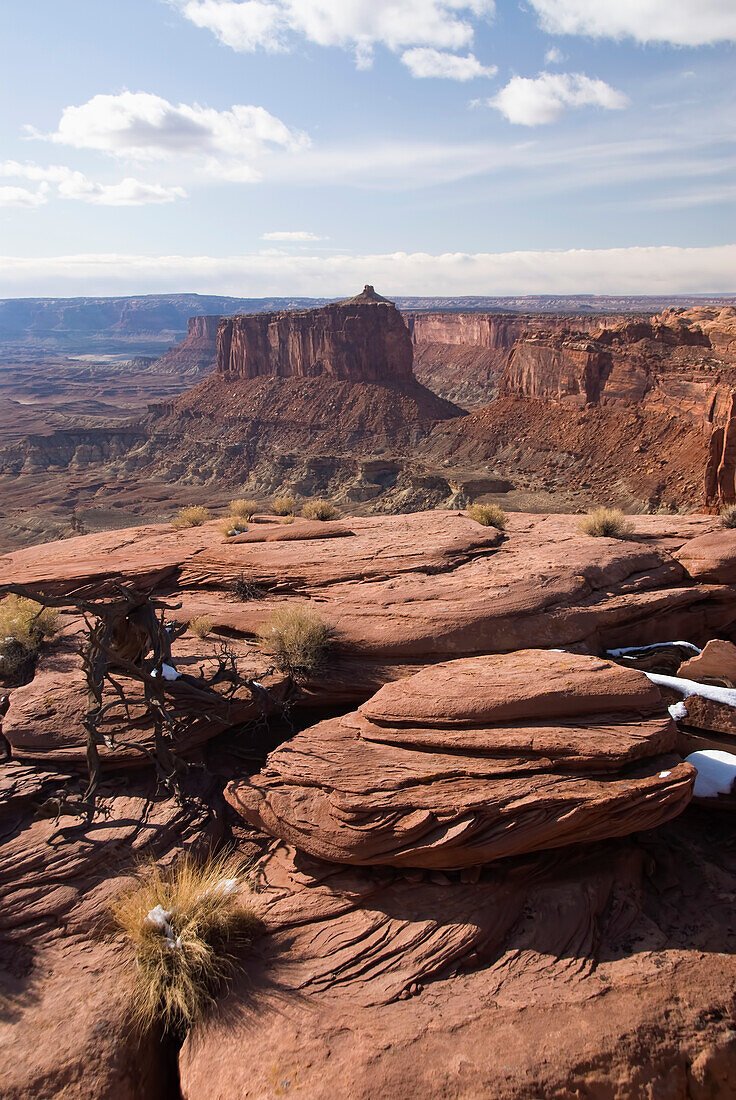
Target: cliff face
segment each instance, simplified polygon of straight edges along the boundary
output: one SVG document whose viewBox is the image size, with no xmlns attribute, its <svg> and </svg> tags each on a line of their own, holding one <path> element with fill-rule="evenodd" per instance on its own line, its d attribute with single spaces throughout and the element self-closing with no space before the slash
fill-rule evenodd
<svg viewBox="0 0 736 1100">
<path fill-rule="evenodd" d="M 281 312 L 221 319 L 217 340 L 217 374 L 226 380 L 241 381 L 263 377 L 310 378 L 325 376 L 338 381 L 367 382 L 385 385 L 414 384 L 412 343 L 409 331 L 400 313 L 393 304 L 375 294 L 372 287 L 366 287 L 363 293 L 352 299 L 317 309 L 294 312 Z"/>
<path fill-rule="evenodd" d="M 216 363 L 217 347 L 217 337 L 220 319 L 219 315 L 191 316 L 187 322 L 187 336 L 182 342 L 169 349 L 155 364 L 155 371 L 187 376 L 195 376 L 213 369 Z"/>
</svg>

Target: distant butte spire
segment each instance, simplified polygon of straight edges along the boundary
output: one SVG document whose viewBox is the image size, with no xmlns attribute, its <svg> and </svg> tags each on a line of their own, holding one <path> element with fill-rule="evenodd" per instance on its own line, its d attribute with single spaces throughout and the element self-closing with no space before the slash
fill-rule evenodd
<svg viewBox="0 0 736 1100">
<path fill-rule="evenodd" d="M 371 284 L 366 284 L 362 292 L 354 297 L 344 300 L 338 303 L 340 305 L 355 305 L 379 303 L 394 304 L 388 299 L 376 293 L 374 288 Z"/>
</svg>

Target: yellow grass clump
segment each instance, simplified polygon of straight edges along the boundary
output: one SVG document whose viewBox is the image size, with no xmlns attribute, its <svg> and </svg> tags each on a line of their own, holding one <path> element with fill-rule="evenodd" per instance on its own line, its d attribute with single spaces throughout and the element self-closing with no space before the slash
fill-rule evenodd
<svg viewBox="0 0 736 1100">
<path fill-rule="evenodd" d="M 720 514 L 723 527 L 728 528 L 736 528 L 736 504 L 732 504 L 723 508 Z"/>
<path fill-rule="evenodd" d="M 210 517 L 210 513 L 208 509 L 202 506 L 196 505 L 192 505 L 180 509 L 170 523 L 176 529 L 188 528 L 203 525 Z"/>
<path fill-rule="evenodd" d="M 468 516 L 484 526 L 493 526 L 500 530 L 504 530 L 507 519 L 505 512 L 495 504 L 485 504 L 475 503 L 467 509 Z"/>
<path fill-rule="evenodd" d="M 209 616 L 204 615 L 193 617 L 189 622 L 189 628 L 195 635 L 201 639 L 206 638 L 211 632 L 213 625 L 213 621 Z"/>
<path fill-rule="evenodd" d="M 253 500 L 243 499 L 235 499 L 230 501 L 230 515 L 236 517 L 241 517 L 247 521 L 252 519 L 253 515 L 257 512 L 258 508 L 257 502 Z"/>
<path fill-rule="evenodd" d="M 582 533 L 597 537 L 604 537 L 624 539 L 630 536 L 634 532 L 633 524 L 629 521 L 621 510 L 600 507 L 587 514 L 579 523 L 579 529 Z"/>
<path fill-rule="evenodd" d="M 16 679 L 37 653 L 44 638 L 52 637 L 56 633 L 58 616 L 56 611 L 30 599 L 10 593 L 0 604 L 0 675 Z"/>
<path fill-rule="evenodd" d="M 303 606 L 286 606 L 275 611 L 259 631 L 257 637 L 259 645 L 264 652 L 273 658 L 277 666 L 295 676 L 307 676 L 317 671 L 324 664 L 332 638 L 332 630 L 312 607 Z"/>
<path fill-rule="evenodd" d="M 170 869 L 161 869 L 154 861 L 139 868 L 135 884 L 112 905 L 111 915 L 117 931 L 132 949 L 133 1017 L 140 1029 L 148 1029 L 160 1022 L 167 1030 L 181 1031 L 202 1019 L 217 993 L 232 975 L 234 966 L 229 946 L 249 942 L 259 925 L 253 906 L 245 863 L 227 854 L 198 860 L 188 854 Z"/>
<path fill-rule="evenodd" d="M 323 499 L 314 499 L 306 502 L 302 508 L 302 516 L 308 519 L 314 520 L 325 521 L 334 520 L 340 517 L 340 513 L 338 509 L 328 501 Z"/>
<path fill-rule="evenodd" d="M 241 515 L 232 515 L 218 522 L 218 528 L 226 538 L 231 538 L 248 530 L 246 519 Z"/>
<path fill-rule="evenodd" d="M 294 498 L 290 496 L 275 497 L 272 503 L 272 509 L 275 515 L 285 517 L 294 514 L 296 504 Z"/>
</svg>

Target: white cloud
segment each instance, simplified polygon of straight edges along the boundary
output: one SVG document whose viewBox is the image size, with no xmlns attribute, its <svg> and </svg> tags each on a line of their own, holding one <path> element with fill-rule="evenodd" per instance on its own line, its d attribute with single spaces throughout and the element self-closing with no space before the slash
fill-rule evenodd
<svg viewBox="0 0 736 1100">
<path fill-rule="evenodd" d="M 629 101 L 625 95 L 599 79 L 591 78 L 581 73 L 556 73 L 542 72 L 535 78 L 513 77 L 497 95 L 485 102 L 500 111 L 510 122 L 527 126 L 533 126 L 550 123 L 558 119 L 567 107 L 597 106 L 607 109 L 619 109 L 625 107 Z"/>
<path fill-rule="evenodd" d="M 545 64 L 561 64 L 564 60 L 564 56 L 560 50 L 556 47 L 552 47 L 545 52 Z"/>
<path fill-rule="evenodd" d="M 48 203 L 48 184 L 42 184 L 36 191 L 17 186 L 0 186 L 0 207 L 13 207 L 25 209 L 32 209 Z"/>
<path fill-rule="evenodd" d="M 539 15 L 542 28 L 550 33 L 582 35 L 619 39 L 630 37 L 641 43 L 658 42 L 681 46 L 699 46 L 724 41 L 736 41 L 736 3 L 732 0 L 628 0 L 529 0 Z"/>
<path fill-rule="evenodd" d="M 270 148 L 299 149 L 309 144 L 306 135 L 290 129 L 280 120 L 261 107 L 237 104 L 223 111 L 197 105 L 173 104 L 156 94 L 125 92 L 114 95 L 99 94 L 80 106 L 69 106 L 64 109 L 56 132 L 46 135 L 40 134 L 31 127 L 27 128 L 32 135 L 76 148 L 99 150 L 113 155 L 150 159 L 163 159 L 183 155 L 244 160 L 261 155 Z"/>
<path fill-rule="evenodd" d="M 454 51 L 466 48 L 472 43 L 474 31 L 470 18 L 491 18 L 495 9 L 494 0 L 175 0 L 186 18 L 196 25 L 211 30 L 220 41 L 236 50 L 246 52 L 262 49 L 274 52 L 288 49 L 296 36 L 315 44 L 354 50 L 358 68 L 370 67 L 373 47 L 382 45 L 395 52 L 413 46 L 425 46 Z"/>
<path fill-rule="evenodd" d="M 736 244 L 699 248 L 665 247 L 634 247 L 617 249 L 483 253 L 340 255 L 251 254 L 226 256 L 75 255 L 43 257 L 0 257 L 0 296 L 138 293 L 199 291 L 247 296 L 290 295 L 345 297 L 368 282 L 386 295 L 504 295 L 597 293 L 622 294 L 735 293 Z"/>
<path fill-rule="evenodd" d="M 472 53 L 466 56 L 460 56 L 430 47 L 415 47 L 402 53 L 401 59 L 415 78 L 443 78 L 461 81 L 466 81 L 479 77 L 493 77 L 497 72 L 497 66 L 484 66 Z"/>
<path fill-rule="evenodd" d="M 278 242 L 314 242 L 326 239 L 307 231 L 274 231 L 265 233 L 260 236 L 262 240 Z"/>
<path fill-rule="evenodd" d="M 186 196 L 186 191 L 182 187 L 148 183 L 128 176 L 118 183 L 106 184 L 91 181 L 82 173 L 61 165 L 40 166 L 35 164 L 8 161 L 0 163 L 0 177 L 22 179 L 42 183 L 36 193 L 17 188 L 3 188 L 8 192 L 18 191 L 36 201 L 22 200 L 14 205 L 37 206 L 49 201 L 50 185 L 56 185 L 58 197 L 104 206 L 134 206 L 167 203 Z"/>
</svg>

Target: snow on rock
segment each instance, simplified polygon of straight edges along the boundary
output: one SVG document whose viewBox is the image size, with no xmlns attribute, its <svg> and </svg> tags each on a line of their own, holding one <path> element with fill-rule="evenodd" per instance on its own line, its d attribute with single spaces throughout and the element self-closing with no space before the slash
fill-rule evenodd
<svg viewBox="0 0 736 1100">
<path fill-rule="evenodd" d="M 708 798 L 716 798 L 720 793 L 727 794 L 731 792 L 736 775 L 736 755 L 720 750 L 705 750 L 692 753 L 685 760 L 698 770 L 693 793 L 695 797 Z"/>
<path fill-rule="evenodd" d="M 651 681 L 659 686 L 669 688 L 680 693 L 686 698 L 695 695 L 732 707 L 736 707 L 736 689 L 731 689 L 710 685 L 706 685 L 687 679 L 655 673 L 643 672 Z"/>
<path fill-rule="evenodd" d="M 696 654 L 700 654 L 702 650 L 693 644 L 685 641 L 672 641 L 646 645 L 620 648 L 607 650 L 606 655 L 614 657 L 619 657 L 634 653 L 638 653 L 676 646 L 685 648 L 690 650 Z"/>
<path fill-rule="evenodd" d="M 687 707 L 683 701 L 670 706 L 667 708 L 670 715 L 676 721 L 684 720 L 688 715 Z"/>
<path fill-rule="evenodd" d="M 175 667 L 163 662 L 161 672 L 162 678 L 167 681 L 173 681 L 179 678 L 181 674 L 177 671 Z M 158 676 L 158 670 L 154 669 L 151 674 L 154 678 Z"/>
</svg>

